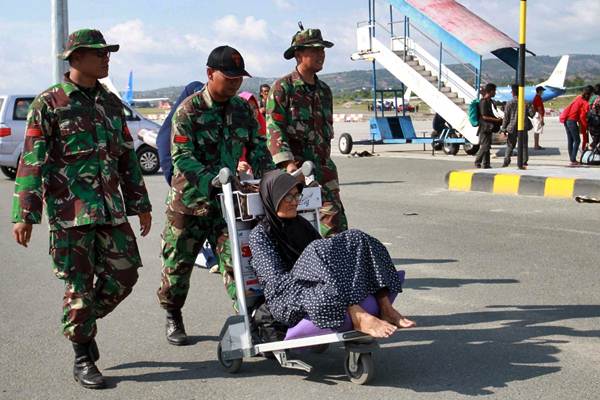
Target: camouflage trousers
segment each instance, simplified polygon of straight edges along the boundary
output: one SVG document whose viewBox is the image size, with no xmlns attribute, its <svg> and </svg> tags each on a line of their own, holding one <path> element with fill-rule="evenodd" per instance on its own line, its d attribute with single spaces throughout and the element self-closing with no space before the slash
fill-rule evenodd
<svg viewBox="0 0 600 400">
<path fill-rule="evenodd" d="M 322 186 L 322 206 L 319 211 L 320 213 L 320 232 L 323 237 L 329 237 L 348 229 L 348 224 L 343 205 L 341 201 L 339 186 L 336 180 L 335 183 L 335 188 L 331 189 L 331 182 Z"/>
<path fill-rule="evenodd" d="M 191 273 L 197 256 L 203 244 L 207 240 L 215 251 L 218 261 L 219 269 L 223 277 L 224 284 L 228 295 L 235 303 L 236 297 L 235 283 L 233 273 L 230 243 L 225 222 L 219 214 L 215 213 L 200 217 L 178 213 L 167 210 L 166 214 L 167 220 L 162 236 L 161 256 L 162 262 L 162 271 L 161 284 L 157 292 L 158 299 L 162 308 L 169 310 L 179 309 L 183 307 L 189 290 Z"/>
<path fill-rule="evenodd" d="M 62 329 L 64 335 L 73 342 L 86 343 L 94 337 L 97 331 L 96 320 L 107 315 L 125 298 L 129 295 L 138 278 L 137 269 L 142 266 L 135 236 L 128 222 L 117 226 L 105 225 L 87 225 L 60 230 L 50 231 L 50 254 L 52 258 L 53 271 L 57 277 L 65 282 L 65 290 L 63 306 Z"/>
</svg>

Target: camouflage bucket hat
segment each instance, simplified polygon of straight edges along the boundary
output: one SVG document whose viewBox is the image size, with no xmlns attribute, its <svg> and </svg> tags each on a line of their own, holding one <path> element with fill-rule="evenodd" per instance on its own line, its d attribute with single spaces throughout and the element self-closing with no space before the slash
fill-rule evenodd
<svg viewBox="0 0 600 400">
<path fill-rule="evenodd" d="M 302 29 L 296 33 L 292 39 L 291 45 L 284 53 L 284 58 L 288 60 L 293 58 L 295 50 L 302 48 L 309 47 L 325 47 L 329 48 L 335 45 L 331 42 L 323 40 L 321 32 L 319 29 Z"/>
<path fill-rule="evenodd" d="M 89 29 L 82 29 L 74 32 L 69 35 L 64 51 L 61 56 L 62 59 L 68 59 L 72 52 L 79 48 L 106 49 L 110 52 L 114 52 L 118 51 L 120 46 L 117 44 L 107 44 L 101 32 L 97 30 Z"/>
</svg>

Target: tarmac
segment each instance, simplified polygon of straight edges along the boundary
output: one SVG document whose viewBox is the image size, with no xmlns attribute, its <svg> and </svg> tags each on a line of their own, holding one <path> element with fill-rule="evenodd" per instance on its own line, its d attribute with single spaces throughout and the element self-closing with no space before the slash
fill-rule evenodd
<svg viewBox="0 0 600 400">
<path fill-rule="evenodd" d="M 473 169 L 473 156 L 466 155 L 462 150 L 455 156 L 447 155 L 440 151 L 432 154 L 430 146 L 418 145 L 355 145 L 352 152 L 357 153 L 374 151 L 375 156 L 397 158 L 430 159 L 465 162 L 465 168 L 445 170 L 440 171 L 440 179 L 445 179 L 448 189 L 452 191 L 469 191 L 486 192 L 499 195 L 515 195 L 538 196 L 569 199 L 577 196 L 600 197 L 600 166 L 590 166 L 570 167 L 566 143 L 566 135 L 563 127 L 556 118 L 547 118 L 545 128 L 540 140 L 543 150 L 532 150 L 534 135 L 530 134 L 529 143 L 530 147 L 528 169 L 524 170 L 516 169 L 516 155 L 510 167 L 500 169 L 506 146 L 498 145 L 492 147 L 492 169 Z M 354 141 L 370 139 L 368 122 L 360 123 L 340 123 L 333 124 L 337 136 L 344 132 L 350 133 Z M 412 117 L 414 126 L 419 137 L 430 132 L 431 120 L 425 116 Z M 336 139 L 334 140 L 332 153 L 338 152 Z"/>
</svg>

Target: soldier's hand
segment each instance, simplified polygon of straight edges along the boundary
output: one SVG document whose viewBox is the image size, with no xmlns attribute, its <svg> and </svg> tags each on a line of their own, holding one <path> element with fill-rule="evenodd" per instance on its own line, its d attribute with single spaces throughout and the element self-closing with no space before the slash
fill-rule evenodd
<svg viewBox="0 0 600 400">
<path fill-rule="evenodd" d="M 250 170 L 251 168 L 250 164 L 248 162 L 244 161 L 239 161 L 238 164 L 237 168 L 238 172 L 246 172 Z"/>
<path fill-rule="evenodd" d="M 141 236 L 145 236 L 150 232 L 152 220 L 151 214 L 150 212 L 146 212 L 138 215 L 140 224 L 140 228 Z"/>
<path fill-rule="evenodd" d="M 32 224 L 26 223 L 15 223 L 13 227 L 13 235 L 17 243 L 27 248 L 31 237 L 32 229 Z"/>
</svg>

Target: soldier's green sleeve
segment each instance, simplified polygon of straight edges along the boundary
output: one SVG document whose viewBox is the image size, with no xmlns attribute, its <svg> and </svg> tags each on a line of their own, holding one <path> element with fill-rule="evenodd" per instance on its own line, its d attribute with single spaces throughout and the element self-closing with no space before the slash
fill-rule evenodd
<svg viewBox="0 0 600 400">
<path fill-rule="evenodd" d="M 186 207 L 194 208 L 200 201 L 204 201 L 209 198 L 212 191 L 211 180 L 220 172 L 215 168 L 205 165 L 196 158 L 195 153 L 195 145 L 202 146 L 204 145 L 202 138 L 198 138 L 198 143 L 194 143 L 193 131 L 194 127 L 189 112 L 185 110 L 185 105 L 181 105 L 175 114 L 172 121 L 171 150 L 174 171 L 172 184 L 183 189 L 183 194 L 182 201 Z"/>
<path fill-rule="evenodd" d="M 247 146 L 247 159 L 253 170 L 255 177 L 259 178 L 267 171 L 275 169 L 275 166 L 267 146 L 266 138 L 258 133 L 258 123 L 252 115 L 252 111 L 248 107 L 248 120 L 251 121 L 249 127 L 249 136 L 250 140 Z"/>
<path fill-rule="evenodd" d="M 267 138 L 267 145 L 274 163 L 277 164 L 287 161 L 292 161 L 294 157 L 291 151 L 288 143 L 287 134 L 288 121 L 287 116 L 287 105 L 288 103 L 287 94 L 282 84 L 278 81 L 274 85 L 269 94 L 266 106 Z"/>
<path fill-rule="evenodd" d="M 122 126 L 122 132 L 125 150 L 119 158 L 118 165 L 120 179 L 121 189 L 124 199 L 126 214 L 130 216 L 140 214 L 151 211 L 151 205 L 145 184 L 143 178 L 141 168 L 134 149 L 133 139 L 127 126 L 123 112 L 121 116 Z"/>
<path fill-rule="evenodd" d="M 33 224 L 41 223 L 43 205 L 42 196 L 42 179 L 46 172 L 46 165 L 49 139 L 51 135 L 51 118 L 46 104 L 39 96 L 33 102 L 29 110 L 23 150 L 18 166 L 12 210 L 12 223 L 22 222 Z"/>
</svg>

